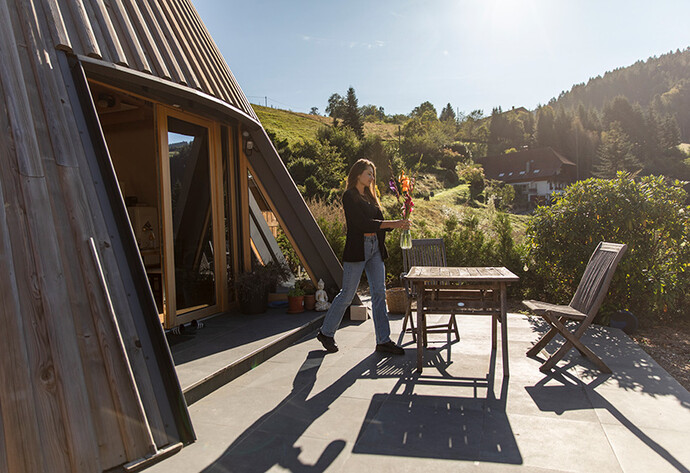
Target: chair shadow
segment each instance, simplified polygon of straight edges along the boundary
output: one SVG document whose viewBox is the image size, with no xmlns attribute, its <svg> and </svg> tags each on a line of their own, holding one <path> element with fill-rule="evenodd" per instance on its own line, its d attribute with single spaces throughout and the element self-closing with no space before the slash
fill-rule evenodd
<svg viewBox="0 0 690 473">
<path fill-rule="evenodd" d="M 690 397 L 685 389 L 669 376 L 658 376 L 664 371 L 653 358 L 648 354 L 633 340 L 619 330 L 593 324 L 588 327 L 582 339 L 587 346 L 609 365 L 613 372 L 607 378 L 616 382 L 621 389 L 643 392 L 653 397 L 659 395 L 674 395 L 683 406 L 690 408 Z M 563 358 L 555 372 L 563 372 L 563 366 L 571 366 L 578 365 L 581 369 L 583 378 L 596 380 L 601 378 L 601 372 L 587 359 L 579 354 L 576 348 L 572 348 Z M 529 321 L 534 332 L 538 333 L 540 337 L 549 329 L 548 324 L 538 317 L 530 317 Z M 542 352 L 548 356 L 556 352 L 564 344 L 564 340 L 559 334 L 545 348 Z M 546 361 L 544 356 L 533 357 L 540 362 Z"/>
<path fill-rule="evenodd" d="M 325 354 L 321 349 L 309 352 L 293 381 L 292 390 L 277 406 L 259 418 L 228 446 L 224 453 L 203 471 L 207 473 L 235 471 L 264 472 L 278 466 L 292 472 L 323 472 L 342 454 L 351 438 L 309 440 L 326 444 L 316 463 L 310 464 L 300 460 L 301 449 L 297 443 L 311 425 L 331 408 L 333 403 L 358 380 L 382 378 L 399 378 L 390 394 L 375 393 L 352 449 L 353 453 L 488 461 L 517 464 L 523 462 L 505 412 L 508 378 L 504 377 L 499 387 L 494 384 L 496 352 L 492 351 L 489 371 L 485 378 L 463 378 L 451 376 L 448 372 L 449 360 L 443 358 L 439 350 L 428 362 L 439 370 L 439 376 L 418 376 L 415 361 L 410 357 L 386 357 L 374 352 L 321 392 L 311 395 Z M 469 389 L 474 395 L 463 397 L 417 394 L 416 389 L 426 385 L 447 386 Z M 478 395 L 486 389 L 486 397 Z"/>
<path fill-rule="evenodd" d="M 588 383 L 584 382 L 567 370 L 575 364 L 571 361 L 568 365 L 558 367 L 551 373 L 547 375 L 534 386 L 525 388 L 540 410 L 546 412 L 554 412 L 560 415 L 566 411 L 590 409 L 604 409 L 612 415 L 620 424 L 626 428 L 678 471 L 684 473 L 690 473 L 689 469 L 681 463 L 667 450 L 656 442 L 646 434 L 604 397 L 596 391 L 597 387 L 613 376 L 608 374 L 600 374 Z M 573 390 L 581 389 L 585 396 L 573 396 Z M 556 380 L 562 385 L 546 385 L 550 380 Z"/>
</svg>

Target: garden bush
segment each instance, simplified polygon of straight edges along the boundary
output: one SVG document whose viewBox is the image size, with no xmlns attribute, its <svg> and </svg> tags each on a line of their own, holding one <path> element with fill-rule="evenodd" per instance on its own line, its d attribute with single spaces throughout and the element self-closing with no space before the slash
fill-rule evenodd
<svg viewBox="0 0 690 473">
<path fill-rule="evenodd" d="M 609 314 L 620 309 L 630 310 L 642 320 L 680 313 L 688 300 L 687 293 L 690 288 L 690 273 L 689 208 L 685 205 L 686 194 L 679 183 L 667 184 L 662 177 L 649 176 L 636 180 L 620 172 L 615 179 L 590 179 L 573 184 L 549 207 L 539 207 L 528 225 L 530 270 L 534 279 L 531 285 L 535 296 L 551 301 L 565 303 L 572 296 L 592 252 L 600 241 L 627 243 L 628 249 L 616 271 L 609 293 L 600 312 L 600 321 L 605 322 Z"/>
</svg>

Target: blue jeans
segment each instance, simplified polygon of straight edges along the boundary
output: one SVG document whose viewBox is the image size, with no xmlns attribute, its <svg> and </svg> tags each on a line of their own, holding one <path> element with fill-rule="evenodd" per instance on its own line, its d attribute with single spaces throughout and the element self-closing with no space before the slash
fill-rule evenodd
<svg viewBox="0 0 690 473">
<path fill-rule="evenodd" d="M 372 312 L 377 344 L 390 342 L 390 328 L 387 310 L 385 292 L 385 266 L 379 250 L 377 236 L 364 236 L 365 260 L 360 262 L 343 262 L 343 282 L 341 291 L 335 297 L 326 315 L 320 332 L 328 337 L 333 337 L 343 318 L 345 311 L 351 304 L 356 292 L 363 269 L 366 273 L 371 295 Z"/>
</svg>

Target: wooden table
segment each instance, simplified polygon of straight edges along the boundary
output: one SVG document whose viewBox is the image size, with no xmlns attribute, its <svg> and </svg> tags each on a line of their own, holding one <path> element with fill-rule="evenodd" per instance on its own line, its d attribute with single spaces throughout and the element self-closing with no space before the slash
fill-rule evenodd
<svg viewBox="0 0 690 473">
<path fill-rule="evenodd" d="M 413 266 L 404 277 L 416 286 L 417 300 L 417 373 L 422 374 L 425 340 L 424 328 L 427 314 L 450 314 L 452 318 L 456 314 L 492 315 L 492 349 L 496 349 L 497 339 L 497 322 L 501 322 L 501 333 L 503 368 L 504 377 L 509 375 L 508 359 L 507 310 L 507 287 L 509 283 L 518 281 L 519 277 L 503 267 L 455 267 Z"/>
</svg>

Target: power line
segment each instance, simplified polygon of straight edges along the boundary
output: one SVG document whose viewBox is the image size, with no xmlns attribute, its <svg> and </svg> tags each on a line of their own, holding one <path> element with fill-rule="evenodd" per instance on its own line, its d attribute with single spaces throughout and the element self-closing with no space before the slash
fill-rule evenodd
<svg viewBox="0 0 690 473">
<path fill-rule="evenodd" d="M 254 96 L 249 95 L 245 96 L 250 100 L 250 102 L 268 107 L 269 101 L 275 104 L 278 104 L 283 106 L 290 110 L 295 110 L 295 108 L 288 104 L 282 102 L 273 98 L 266 96 Z M 259 103 L 253 99 L 259 99 L 264 103 Z"/>
</svg>

